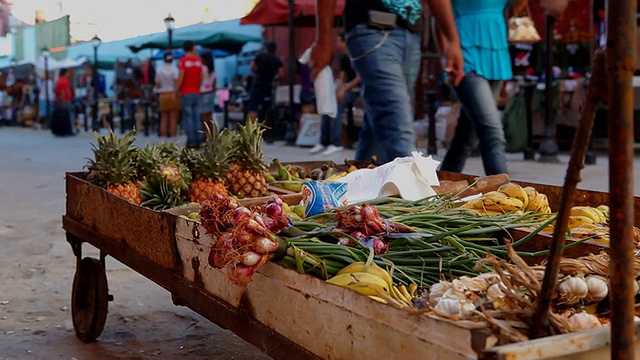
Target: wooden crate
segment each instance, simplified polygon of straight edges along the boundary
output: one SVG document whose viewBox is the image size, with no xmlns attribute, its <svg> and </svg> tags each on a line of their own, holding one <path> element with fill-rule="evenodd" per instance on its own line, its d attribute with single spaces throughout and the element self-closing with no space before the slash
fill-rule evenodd
<svg viewBox="0 0 640 360">
<path fill-rule="evenodd" d="M 273 263 L 268 263 L 254 274 L 254 281 L 244 288 L 231 284 L 223 270 L 215 269 L 208 265 L 208 256 L 212 241 L 197 223 L 178 218 L 176 229 L 177 246 L 183 263 L 183 277 L 211 295 L 222 300 L 234 308 L 243 309 L 249 317 L 311 352 L 322 359 L 357 359 L 365 357 L 372 359 L 507 359 L 514 360 L 537 359 L 600 359 L 610 351 L 608 347 L 610 332 L 608 327 L 584 332 L 556 336 L 488 349 L 494 338 L 486 331 L 469 324 L 462 324 L 424 314 L 414 313 L 377 302 L 352 290 L 329 284 L 317 278 L 290 270 Z"/>
<path fill-rule="evenodd" d="M 177 270 L 180 264 L 175 239 L 175 224 L 176 216 L 166 212 L 159 212 L 135 205 L 90 183 L 85 180 L 87 173 L 66 173 L 66 215 L 99 234 L 110 240 L 120 243 L 143 257 L 152 261 L 163 268 Z"/>
</svg>

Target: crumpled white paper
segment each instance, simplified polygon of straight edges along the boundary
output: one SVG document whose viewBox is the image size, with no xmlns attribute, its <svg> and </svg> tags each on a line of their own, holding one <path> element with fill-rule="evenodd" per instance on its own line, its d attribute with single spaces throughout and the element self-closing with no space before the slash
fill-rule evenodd
<svg viewBox="0 0 640 360">
<path fill-rule="evenodd" d="M 325 115 L 335 119 L 337 115 L 337 108 L 336 91 L 332 69 L 328 66 L 326 66 L 319 73 L 314 82 L 314 89 L 316 100 L 316 106 L 318 114 Z M 308 48 L 299 59 L 299 62 L 303 64 L 307 64 L 310 58 L 311 52 L 311 48 Z"/>
<path fill-rule="evenodd" d="M 421 152 L 414 151 L 410 157 L 397 158 L 393 161 L 373 169 L 360 169 L 352 172 L 337 181 L 348 183 L 347 198 L 349 204 L 372 200 L 377 198 L 398 195 L 404 199 L 413 201 L 437 194 L 432 187 L 440 185 L 436 170 L 440 163 L 430 156 L 424 157 Z"/>
</svg>

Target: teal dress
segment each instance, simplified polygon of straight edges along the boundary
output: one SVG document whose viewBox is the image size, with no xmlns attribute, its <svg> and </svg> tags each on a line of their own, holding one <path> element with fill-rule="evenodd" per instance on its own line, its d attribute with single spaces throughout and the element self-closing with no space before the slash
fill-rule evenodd
<svg viewBox="0 0 640 360">
<path fill-rule="evenodd" d="M 455 19 L 459 33 L 464 61 L 464 73 L 474 72 L 488 80 L 508 80 L 512 78 L 512 70 L 507 39 L 507 28 L 504 14 L 504 10 L 507 4 L 507 0 L 451 0 Z"/>
</svg>

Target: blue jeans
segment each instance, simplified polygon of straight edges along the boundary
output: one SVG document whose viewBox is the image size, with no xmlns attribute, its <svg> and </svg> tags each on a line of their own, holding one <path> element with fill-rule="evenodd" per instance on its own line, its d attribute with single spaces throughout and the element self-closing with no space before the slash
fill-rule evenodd
<svg viewBox="0 0 640 360">
<path fill-rule="evenodd" d="M 342 135 L 344 110 L 352 106 L 357 96 L 357 92 L 349 91 L 344 94 L 343 101 L 339 103 L 337 109 L 337 118 L 332 118 L 326 115 L 323 115 L 321 125 L 321 138 L 320 143 L 324 146 L 332 145 L 337 146 L 342 146 Z"/>
<path fill-rule="evenodd" d="M 355 156 L 356 160 L 369 161 L 374 154 L 379 162 L 386 163 L 398 157 L 409 156 L 415 147 L 413 102 L 421 55 L 420 40 L 418 36 L 403 28 L 396 28 L 387 32 L 360 24 L 347 33 L 347 44 L 354 68 L 360 74 L 363 87 L 363 97 L 366 115 Z"/>
<path fill-rule="evenodd" d="M 471 148 L 477 136 L 481 156 L 486 175 L 493 175 L 507 172 L 505 149 L 506 144 L 502 122 L 496 103 L 497 98 L 501 89 L 501 81 L 488 80 L 473 72 L 466 74 L 458 86 L 454 90 L 463 108 L 457 123 L 454 135 L 441 166 L 441 170 L 452 172 L 462 172 Z"/>
<path fill-rule="evenodd" d="M 184 128 L 187 135 L 187 146 L 197 146 L 202 142 L 201 137 L 201 117 L 200 94 L 186 94 L 181 96 L 182 119 Z"/>
</svg>

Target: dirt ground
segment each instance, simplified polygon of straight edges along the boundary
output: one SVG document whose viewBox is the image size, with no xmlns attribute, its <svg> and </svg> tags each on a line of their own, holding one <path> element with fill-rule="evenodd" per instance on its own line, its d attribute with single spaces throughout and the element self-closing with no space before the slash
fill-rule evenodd
<svg viewBox="0 0 640 360">
<path fill-rule="evenodd" d="M 26 129 L 0 128 L 0 170 L 0 218 L 0 359 L 206 359 L 270 359 L 266 355 L 233 334 L 215 325 L 187 308 L 174 306 L 169 293 L 111 258 L 107 260 L 107 274 L 110 291 L 115 300 L 109 304 L 109 312 L 104 331 L 96 343 L 85 344 L 76 338 L 71 319 L 70 300 L 71 286 L 75 269 L 75 259 L 61 227 L 61 217 L 64 211 L 64 172 L 80 170 L 91 153 L 89 143 L 92 139 L 87 133 L 71 138 L 54 138 L 49 132 Z M 85 255 L 98 256 L 97 251 L 85 244 Z"/>
</svg>

